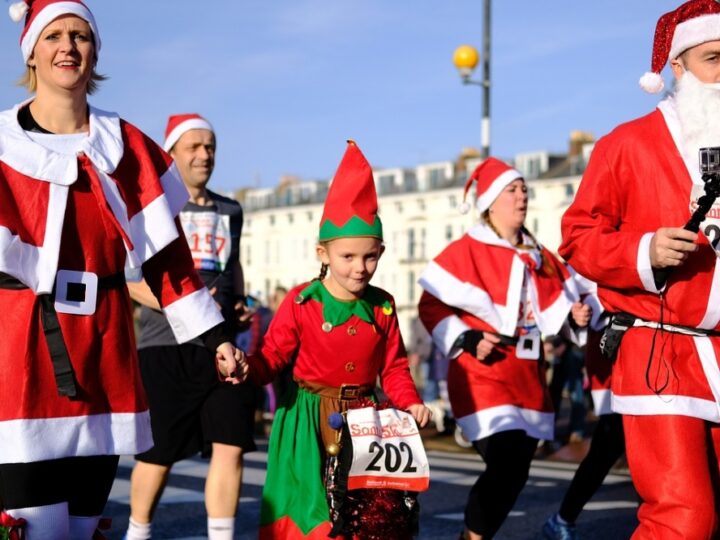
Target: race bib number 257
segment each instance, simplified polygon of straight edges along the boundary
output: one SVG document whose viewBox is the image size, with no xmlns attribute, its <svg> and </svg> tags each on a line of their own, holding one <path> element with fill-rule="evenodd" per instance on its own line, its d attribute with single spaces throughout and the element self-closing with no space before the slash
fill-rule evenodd
<svg viewBox="0 0 720 540">
<path fill-rule="evenodd" d="M 379 489 L 392 489 L 421 492 L 429 488 L 429 465 L 416 423 L 410 414 L 396 409 L 375 410 L 372 406 L 360 409 L 352 409 L 347 412 L 347 421 L 353 447 L 353 460 L 348 479 L 348 489 L 374 488 Z"/>
</svg>

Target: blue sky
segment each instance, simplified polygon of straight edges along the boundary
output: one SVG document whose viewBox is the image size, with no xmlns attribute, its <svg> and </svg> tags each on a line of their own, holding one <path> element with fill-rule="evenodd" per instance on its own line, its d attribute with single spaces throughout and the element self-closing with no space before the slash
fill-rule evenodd
<svg viewBox="0 0 720 540">
<path fill-rule="evenodd" d="M 168 114 L 199 111 L 215 125 L 219 146 L 213 184 L 217 189 L 231 190 L 246 186 L 272 186 L 286 173 L 309 179 L 331 177 L 343 153 L 346 138 L 354 138 L 375 167 L 411 167 L 419 163 L 455 159 L 463 147 L 480 145 L 481 87 L 462 85 L 452 62 L 453 49 L 464 43 L 482 47 L 482 0 L 367 0 L 352 2 L 341 0 L 85 0 L 96 16 L 103 42 L 98 71 L 111 77 L 90 101 L 100 108 L 116 111 L 160 141 Z M 596 3 L 573 0 L 493 0 L 492 33 L 492 155 L 509 158 L 519 152 L 538 150 L 565 151 L 570 130 L 581 129 L 601 136 L 618 123 L 651 111 L 659 97 L 643 93 L 636 81 L 649 68 L 654 27 L 659 15 L 676 7 L 678 0 L 605 0 Z M 6 108 L 26 97 L 24 91 L 13 85 L 23 68 L 18 42 L 21 27 L 0 13 L 0 59 L 6 67 L 0 85 L 0 103 Z"/>
</svg>

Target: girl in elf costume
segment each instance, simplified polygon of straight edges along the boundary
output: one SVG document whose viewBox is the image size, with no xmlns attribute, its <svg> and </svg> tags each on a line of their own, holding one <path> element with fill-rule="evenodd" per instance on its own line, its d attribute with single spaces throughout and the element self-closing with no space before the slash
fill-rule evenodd
<svg viewBox="0 0 720 540">
<path fill-rule="evenodd" d="M 483 458 L 487 467 L 470 491 L 465 512 L 465 529 L 460 538 L 467 540 L 487 540 L 493 537 L 509 513 L 527 480 L 531 461 L 539 440 L 553 440 L 554 415 L 546 382 L 540 335 L 558 334 L 563 329 L 572 335 L 571 318 L 576 328 L 587 326 L 592 313 L 591 306 L 581 303 L 575 279 L 561 262 L 536 242 L 524 226 L 528 203 L 527 188 L 521 174 L 496 158 L 487 158 L 473 173 L 466 184 L 465 196 L 473 182 L 477 181 L 477 207 L 484 218 L 461 238 L 447 247 L 430 263 L 421 276 L 420 283 L 425 290 L 419 304 L 419 315 L 437 345 L 451 360 L 448 373 L 448 390 L 453 413 L 464 434 Z"/>
<path fill-rule="evenodd" d="M 418 394 L 409 372 L 407 356 L 398 325 L 393 298 L 384 291 L 369 285 L 383 251 L 381 222 L 377 214 L 377 202 L 371 167 L 355 144 L 351 141 L 330 187 L 321 222 L 317 252 L 323 264 L 319 278 L 291 290 L 273 318 L 260 353 L 248 358 L 251 380 L 265 385 L 294 359 L 293 376 L 298 385 L 289 391 L 275 416 L 269 446 L 268 469 L 262 502 L 260 539 L 328 538 L 332 528 L 323 472 L 327 456 L 337 454 L 337 432 L 328 425 L 329 413 L 346 411 L 350 403 L 371 396 L 379 375 L 384 391 L 397 408 L 407 410 L 422 428 L 431 416 Z"/>
</svg>

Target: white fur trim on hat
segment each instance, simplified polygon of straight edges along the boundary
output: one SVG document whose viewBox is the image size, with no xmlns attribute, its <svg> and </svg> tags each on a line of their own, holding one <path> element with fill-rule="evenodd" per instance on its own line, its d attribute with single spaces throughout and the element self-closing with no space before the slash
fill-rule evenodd
<svg viewBox="0 0 720 540">
<path fill-rule="evenodd" d="M 28 5 L 25 1 L 22 1 L 11 4 L 9 7 L 9 13 L 10 17 L 15 23 L 19 23 L 26 14 L 29 9 Z"/>
<path fill-rule="evenodd" d="M 640 78 L 639 83 L 642 89 L 649 93 L 655 94 L 661 92 L 664 87 L 664 82 L 662 77 L 660 74 L 652 72 L 647 72 Z"/>
<path fill-rule="evenodd" d="M 27 62 L 41 33 L 46 26 L 59 16 L 71 14 L 80 17 L 88 23 L 94 35 L 95 47 L 96 54 L 100 51 L 101 45 L 100 37 L 96 23 L 92 14 L 83 4 L 76 2 L 61 2 L 49 4 L 37 14 L 31 23 L 24 35 L 21 42 L 21 49 L 24 61 Z"/>
<path fill-rule="evenodd" d="M 518 171 L 514 169 L 509 169 L 496 178 L 488 189 L 477 198 L 476 205 L 479 211 L 483 212 L 489 208 L 490 206 L 500 194 L 504 188 L 515 180 L 523 177 L 523 175 Z"/>
<path fill-rule="evenodd" d="M 201 118 L 193 118 L 182 122 L 179 124 L 170 132 L 165 141 L 163 147 L 166 152 L 169 152 L 182 135 L 186 132 L 193 129 L 205 129 L 214 133 L 214 130 L 211 124 L 207 121 Z"/>
<path fill-rule="evenodd" d="M 675 59 L 688 49 L 697 45 L 710 41 L 720 40 L 720 13 L 715 13 L 696 17 L 678 24 L 675 29 L 673 36 L 669 57 L 670 60 Z"/>
</svg>

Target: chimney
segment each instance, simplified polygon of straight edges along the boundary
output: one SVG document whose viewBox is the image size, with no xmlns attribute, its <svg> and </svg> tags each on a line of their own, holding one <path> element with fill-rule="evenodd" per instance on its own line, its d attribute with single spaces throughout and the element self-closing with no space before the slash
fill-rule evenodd
<svg viewBox="0 0 720 540">
<path fill-rule="evenodd" d="M 594 137 L 591 133 L 578 130 L 573 130 L 570 135 L 568 158 L 576 158 L 582 155 L 583 145 L 594 142 Z"/>
</svg>

